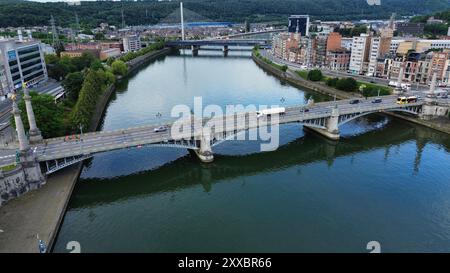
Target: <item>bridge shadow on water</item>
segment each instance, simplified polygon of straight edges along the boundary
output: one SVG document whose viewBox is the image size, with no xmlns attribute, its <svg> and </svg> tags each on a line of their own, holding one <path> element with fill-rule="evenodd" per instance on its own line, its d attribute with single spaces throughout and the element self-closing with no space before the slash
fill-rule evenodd
<svg viewBox="0 0 450 273">
<path fill-rule="evenodd" d="M 299 138 L 280 147 L 276 151 L 255 153 L 243 155 L 224 155 L 216 154 L 214 162 L 207 164 L 200 163 L 197 158 L 191 155 L 184 156 L 155 169 L 124 176 L 102 179 L 94 178 L 80 179 L 76 186 L 75 192 L 69 204 L 71 208 L 89 207 L 152 194 L 177 191 L 181 189 L 201 185 L 207 193 L 212 189 L 214 183 L 225 181 L 229 181 L 233 178 L 250 176 L 289 168 L 293 166 L 300 166 L 318 162 L 325 162 L 331 168 L 335 159 L 376 150 L 384 150 L 385 160 L 389 158 L 391 149 L 406 143 L 416 143 L 415 159 L 412 168 L 415 172 L 419 171 L 422 151 L 428 143 L 441 145 L 447 152 L 450 152 L 450 139 L 445 134 L 426 128 L 395 119 L 391 119 L 384 127 L 354 136 L 343 137 L 338 141 L 329 141 L 320 136 L 307 132 L 304 137 Z"/>
</svg>

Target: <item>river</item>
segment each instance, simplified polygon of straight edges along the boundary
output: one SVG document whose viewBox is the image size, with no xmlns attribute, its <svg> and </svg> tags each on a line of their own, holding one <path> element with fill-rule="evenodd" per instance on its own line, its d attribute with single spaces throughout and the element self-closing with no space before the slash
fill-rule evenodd
<svg viewBox="0 0 450 273">
<path fill-rule="evenodd" d="M 99 154 L 85 164 L 72 196 L 54 248 L 54 252 L 68 252 L 65 245 L 70 241 L 80 242 L 82 252 L 368 252 L 366 246 L 369 241 L 378 241 L 383 252 L 450 252 L 450 136 L 388 116 L 372 115 L 346 124 L 341 129 L 342 140 L 334 142 L 302 129 L 297 123 L 280 126 L 280 148 L 271 152 L 259 152 L 259 141 L 228 141 L 214 147 L 215 161 L 210 164 L 203 164 L 194 156 L 182 149 L 155 147 L 142 147 Z M 152 123 L 162 123 L 169 120 L 172 107 L 179 104 L 193 105 L 195 96 L 201 96 L 204 104 L 244 104 L 291 105 L 304 104 L 310 96 L 316 101 L 330 100 L 329 98 L 292 87 L 269 75 L 254 64 L 248 51 L 230 52 L 228 57 L 223 57 L 221 52 L 203 51 L 194 58 L 188 52 L 163 57 L 143 68 L 120 85 L 108 106 L 100 129 L 110 130 Z"/>
</svg>

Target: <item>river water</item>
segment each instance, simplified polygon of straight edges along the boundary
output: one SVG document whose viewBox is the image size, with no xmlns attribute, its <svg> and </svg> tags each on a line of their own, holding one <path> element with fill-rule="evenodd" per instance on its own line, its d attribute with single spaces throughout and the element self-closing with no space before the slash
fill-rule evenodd
<svg viewBox="0 0 450 273">
<path fill-rule="evenodd" d="M 256 141 L 228 141 L 214 147 L 215 161 L 210 164 L 201 164 L 195 156 L 182 149 L 155 147 L 142 147 L 99 154 L 85 164 L 71 199 L 54 248 L 54 252 L 68 252 L 65 245 L 70 241 L 79 241 L 82 252 L 368 252 L 366 246 L 369 241 L 378 241 L 383 252 L 450 252 L 450 136 L 387 116 L 373 115 L 346 124 L 341 129 L 342 140 L 334 142 L 302 129 L 297 123 L 280 126 L 280 148 L 271 152 L 260 152 L 260 143 Z M 198 57 L 192 57 L 187 50 L 184 54 L 167 56 L 151 63 L 120 84 L 107 109 L 101 130 L 110 130 L 152 123 L 162 123 L 169 120 L 172 107 L 179 104 L 193 105 L 195 96 L 202 96 L 204 105 L 211 104 L 261 104 L 286 106 L 306 103 L 311 96 L 316 101 L 328 100 L 329 98 L 292 87 L 267 74 L 253 63 L 248 52 L 230 52 L 229 57 L 223 57 L 221 52 L 201 51 Z"/>
</svg>

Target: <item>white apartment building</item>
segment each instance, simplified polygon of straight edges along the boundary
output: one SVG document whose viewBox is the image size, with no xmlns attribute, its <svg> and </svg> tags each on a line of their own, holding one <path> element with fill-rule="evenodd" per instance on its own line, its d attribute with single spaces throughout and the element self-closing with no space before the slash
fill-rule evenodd
<svg viewBox="0 0 450 273">
<path fill-rule="evenodd" d="M 379 56 L 381 38 L 379 37 L 372 37 L 370 41 L 370 42 L 369 63 L 366 75 L 369 76 L 374 76 L 376 73 L 377 64 L 377 60 Z"/>
<path fill-rule="evenodd" d="M 363 74 L 366 69 L 368 65 L 368 60 L 370 48 L 369 49 L 371 39 L 368 34 L 363 33 L 359 36 L 353 37 L 349 70 L 353 74 Z"/>
<path fill-rule="evenodd" d="M 341 40 L 341 47 L 346 48 L 344 49 L 351 50 L 352 48 L 353 38 L 344 38 L 344 36 Z"/>
<path fill-rule="evenodd" d="M 124 51 L 125 53 L 137 51 L 141 49 L 141 44 L 140 37 L 137 35 L 131 35 L 123 38 L 123 45 Z"/>
</svg>

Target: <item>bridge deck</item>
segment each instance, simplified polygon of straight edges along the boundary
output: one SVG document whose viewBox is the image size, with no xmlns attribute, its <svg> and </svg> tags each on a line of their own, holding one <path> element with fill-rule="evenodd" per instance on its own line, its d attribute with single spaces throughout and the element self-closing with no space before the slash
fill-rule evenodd
<svg viewBox="0 0 450 273">
<path fill-rule="evenodd" d="M 47 139 L 41 144 L 33 147 L 32 151 L 36 154 L 39 161 L 45 161 L 88 154 L 92 154 L 119 149 L 134 147 L 153 144 L 162 145 L 176 145 L 179 147 L 185 147 L 194 148 L 193 143 L 188 141 L 175 141 L 171 134 L 171 127 L 174 123 L 169 123 L 165 125 L 170 129 L 164 132 L 156 132 L 153 130 L 161 125 L 148 125 L 111 131 L 84 133 L 81 140 L 67 140 L 63 137 Z M 373 112 L 403 110 L 408 107 L 422 105 L 423 101 L 407 104 L 400 105 L 395 102 L 397 96 L 386 96 L 381 103 L 372 103 L 371 100 L 363 100 L 358 104 L 349 104 L 349 100 L 341 100 L 334 102 L 327 102 L 317 103 L 306 107 L 310 110 L 307 112 L 300 111 L 307 106 L 303 105 L 286 107 L 286 113 L 280 116 L 278 121 L 274 122 L 278 124 L 297 122 L 322 128 L 324 120 L 331 116 L 332 107 L 338 106 L 340 115 L 372 113 Z M 269 121 L 265 118 L 255 119 L 246 119 L 245 123 L 237 123 L 235 115 L 229 116 L 218 117 L 211 119 L 198 120 L 192 126 L 190 120 L 185 120 L 185 124 L 193 129 L 193 132 L 178 137 L 182 137 L 196 139 L 201 139 L 202 127 L 207 124 L 216 124 L 213 128 L 213 137 L 217 134 L 227 133 L 235 130 L 240 131 L 267 125 Z M 15 158 L 12 156 L 0 158 L 0 165 L 4 166 L 13 163 Z M 235 124 L 235 128 L 226 127 L 231 124 Z"/>
</svg>

